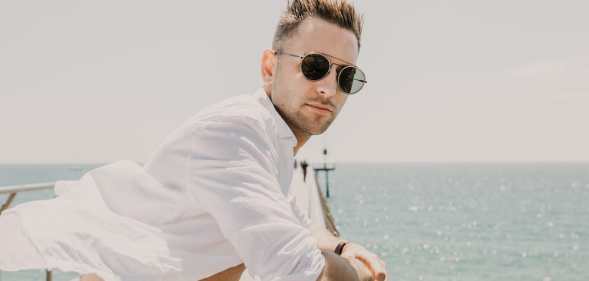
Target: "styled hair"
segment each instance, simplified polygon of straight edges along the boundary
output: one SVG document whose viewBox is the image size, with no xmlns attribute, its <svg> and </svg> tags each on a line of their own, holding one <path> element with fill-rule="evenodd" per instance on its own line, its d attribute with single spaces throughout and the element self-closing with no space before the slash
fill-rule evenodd
<svg viewBox="0 0 589 281">
<path fill-rule="evenodd" d="M 337 25 L 354 33 L 358 43 L 358 49 L 360 49 L 360 40 L 362 31 L 363 21 L 362 16 L 358 14 L 354 6 L 344 0 L 294 0 L 289 2 L 287 8 L 280 19 L 274 35 L 272 47 L 279 50 L 283 41 L 289 38 L 296 30 L 299 25 L 306 19 L 310 17 L 316 17 Z"/>
</svg>

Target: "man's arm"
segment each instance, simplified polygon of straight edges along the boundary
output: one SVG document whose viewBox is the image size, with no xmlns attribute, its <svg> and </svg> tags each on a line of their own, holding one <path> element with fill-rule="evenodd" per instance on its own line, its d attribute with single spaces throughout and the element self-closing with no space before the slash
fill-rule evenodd
<svg viewBox="0 0 589 281">
<path fill-rule="evenodd" d="M 317 239 L 319 247 L 325 259 L 325 265 L 317 281 L 368 281 L 377 280 L 379 281 L 386 280 L 386 272 L 384 269 L 384 264 L 380 267 L 377 265 L 372 267 L 377 267 L 375 271 L 377 276 L 376 278 L 365 262 L 355 256 L 353 243 L 349 249 L 344 248 L 345 252 L 340 256 L 333 251 L 342 239 L 334 236 L 327 230 L 322 228 L 313 230 L 313 236 Z M 245 268 L 243 264 L 230 268 L 205 279 L 204 281 L 238 281 Z M 380 261 L 379 259 L 372 261 L 374 263 Z"/>
<path fill-rule="evenodd" d="M 220 233 L 231 245 L 252 277 L 264 280 L 316 280 L 325 265 L 325 259 L 310 232 L 297 218 L 280 185 L 280 163 L 281 151 L 276 149 L 273 136 L 269 134 L 265 123 L 256 116 L 245 114 L 229 114 L 196 123 L 190 132 L 191 142 L 186 175 L 189 194 L 196 205 L 211 216 L 216 222 Z"/>
</svg>

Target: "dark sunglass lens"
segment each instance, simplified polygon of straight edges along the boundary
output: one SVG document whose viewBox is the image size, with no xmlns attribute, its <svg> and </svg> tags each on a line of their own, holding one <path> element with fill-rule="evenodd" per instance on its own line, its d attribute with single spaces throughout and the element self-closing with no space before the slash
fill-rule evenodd
<svg viewBox="0 0 589 281">
<path fill-rule="evenodd" d="M 310 80 L 318 80 L 324 77 L 328 72 L 330 67 L 330 63 L 324 56 L 317 54 L 311 54 L 304 57 L 301 66 L 302 71 L 306 78 Z"/>
<path fill-rule="evenodd" d="M 361 90 L 366 82 L 366 77 L 364 73 L 358 68 L 353 66 L 345 66 L 340 72 L 338 76 L 338 83 L 341 89 L 348 94 L 352 94 L 356 93 Z"/>
</svg>

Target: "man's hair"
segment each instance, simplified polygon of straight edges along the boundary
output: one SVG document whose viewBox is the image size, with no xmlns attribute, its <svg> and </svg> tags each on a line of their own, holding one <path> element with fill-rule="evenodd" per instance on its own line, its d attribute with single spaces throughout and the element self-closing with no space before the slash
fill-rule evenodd
<svg viewBox="0 0 589 281">
<path fill-rule="evenodd" d="M 286 10 L 281 17 L 275 32 L 272 46 L 276 50 L 280 48 L 283 41 L 287 39 L 294 33 L 301 22 L 310 17 L 316 17 L 339 26 L 354 33 L 358 43 L 358 50 L 360 47 L 360 41 L 362 30 L 363 20 L 356 10 L 351 4 L 344 0 L 294 0 L 289 2 Z"/>
</svg>

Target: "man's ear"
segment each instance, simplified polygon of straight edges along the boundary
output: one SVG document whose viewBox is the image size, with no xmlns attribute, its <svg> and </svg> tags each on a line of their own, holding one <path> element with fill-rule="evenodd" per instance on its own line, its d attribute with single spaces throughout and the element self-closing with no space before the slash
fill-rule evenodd
<svg viewBox="0 0 589 281">
<path fill-rule="evenodd" d="M 276 63 L 276 59 L 275 50 L 268 49 L 263 52 L 261 60 L 261 74 L 263 82 L 263 86 L 267 93 L 270 93 L 275 75 L 276 67 L 275 69 Z"/>
</svg>

